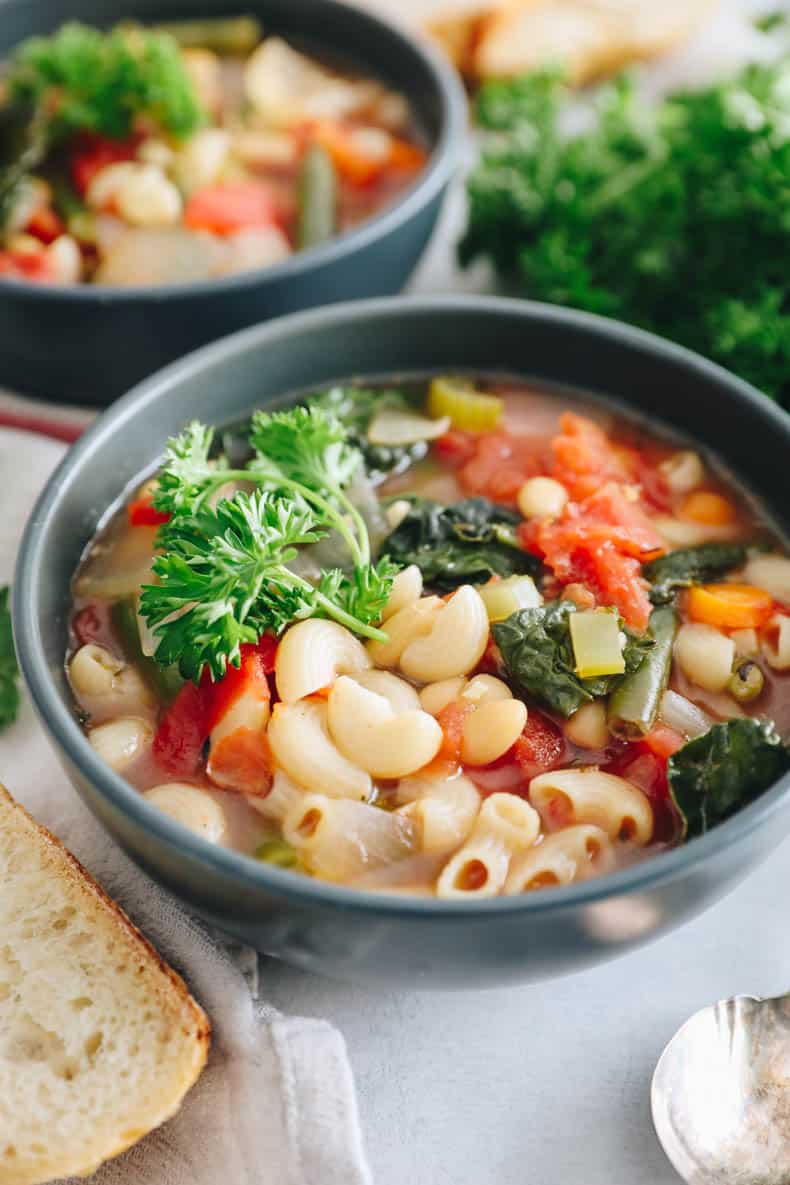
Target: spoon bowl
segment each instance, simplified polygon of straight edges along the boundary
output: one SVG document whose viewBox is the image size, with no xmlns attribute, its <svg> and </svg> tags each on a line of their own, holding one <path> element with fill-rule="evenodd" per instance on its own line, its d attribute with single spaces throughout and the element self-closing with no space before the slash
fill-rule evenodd
<svg viewBox="0 0 790 1185">
<path fill-rule="evenodd" d="M 657 1135 L 675 1169 L 689 1185 L 790 1185 L 790 995 L 765 1000 L 745 995 L 721 1001 L 694 1014 L 678 1031 L 665 1048 L 654 1073 L 651 1092 L 652 1115 Z"/>
</svg>

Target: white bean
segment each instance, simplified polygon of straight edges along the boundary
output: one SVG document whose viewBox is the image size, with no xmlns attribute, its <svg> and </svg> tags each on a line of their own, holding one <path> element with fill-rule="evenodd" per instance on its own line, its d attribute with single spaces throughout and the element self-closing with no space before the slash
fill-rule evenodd
<svg viewBox="0 0 790 1185">
<path fill-rule="evenodd" d="M 680 450 L 661 463 L 658 467 L 671 491 L 678 494 L 691 492 L 701 484 L 705 476 L 705 469 L 699 454 L 691 450 Z"/>
<path fill-rule="evenodd" d="M 527 480 L 521 487 L 517 496 L 517 504 L 520 512 L 527 519 L 549 516 L 557 516 L 561 514 L 568 500 L 568 492 L 560 482 L 548 477 L 536 476 Z"/>
<path fill-rule="evenodd" d="M 527 708 L 521 701 L 510 698 L 485 702 L 476 707 L 464 720 L 461 753 L 463 763 L 474 766 L 487 765 L 502 756 L 515 744 L 522 732 L 527 720 Z"/>
</svg>

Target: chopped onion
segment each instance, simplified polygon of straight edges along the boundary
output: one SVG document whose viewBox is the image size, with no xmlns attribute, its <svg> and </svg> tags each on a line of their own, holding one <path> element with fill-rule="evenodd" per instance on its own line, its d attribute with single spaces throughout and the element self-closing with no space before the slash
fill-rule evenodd
<svg viewBox="0 0 790 1185">
<path fill-rule="evenodd" d="M 706 733 L 711 728 L 711 721 L 704 711 L 687 698 L 672 690 L 666 690 L 661 701 L 659 715 L 661 722 L 690 739 Z"/>
<path fill-rule="evenodd" d="M 436 439 L 446 433 L 450 425 L 449 417 L 433 419 L 414 413 L 390 408 L 379 411 L 369 426 L 367 435 L 370 443 L 374 445 L 391 447 Z"/>
</svg>

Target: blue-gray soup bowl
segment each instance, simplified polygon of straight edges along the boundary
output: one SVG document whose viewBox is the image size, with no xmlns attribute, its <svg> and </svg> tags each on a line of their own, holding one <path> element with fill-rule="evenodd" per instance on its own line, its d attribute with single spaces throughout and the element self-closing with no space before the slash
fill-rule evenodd
<svg viewBox="0 0 790 1185">
<path fill-rule="evenodd" d="M 419 260 L 437 220 L 444 194 L 459 162 L 467 110 L 461 84 L 439 51 L 360 9 L 332 0 L 253 0 L 240 6 L 238 0 L 129 0 L 109 7 L 105 0 L 1 0 L 0 62 L 28 36 L 51 33 L 68 20 L 106 27 L 124 19 L 146 22 L 238 15 L 240 9 L 259 18 L 266 34 L 277 34 L 321 58 L 392 86 L 408 98 L 416 127 L 429 151 L 428 163 L 409 188 L 392 203 L 355 228 L 273 266 L 205 282 L 130 287 L 37 284 L 5 277 L 0 281 L 0 385 L 52 400 L 104 406 L 148 375 L 191 350 L 231 332 L 275 316 L 336 301 L 388 295 L 400 291 Z"/>
<path fill-rule="evenodd" d="M 198 913 L 246 943 L 308 969 L 351 980 L 465 988 L 559 975 L 611 958 L 687 920 L 727 892 L 779 842 L 790 828 L 790 777 L 702 838 L 601 879 L 525 895 L 466 904 L 358 891 L 307 878 L 207 844 L 160 813 L 96 755 L 80 727 L 64 672 L 72 574 L 98 523 L 138 475 L 155 465 L 165 439 L 195 416 L 215 425 L 237 421 L 274 399 L 359 376 L 379 377 L 436 371 L 502 372 L 616 401 L 686 434 L 715 451 L 746 486 L 765 500 L 781 530 L 787 527 L 786 475 L 790 459 L 790 418 L 758 392 L 716 366 L 681 348 L 609 320 L 535 304 L 494 299 L 442 298 L 416 301 L 373 301 L 302 313 L 245 331 L 203 349 L 146 381 L 107 411 L 69 452 L 43 493 L 26 529 L 14 587 L 14 627 L 21 667 L 36 709 L 78 791 L 111 834 L 137 862 Z"/>
</svg>

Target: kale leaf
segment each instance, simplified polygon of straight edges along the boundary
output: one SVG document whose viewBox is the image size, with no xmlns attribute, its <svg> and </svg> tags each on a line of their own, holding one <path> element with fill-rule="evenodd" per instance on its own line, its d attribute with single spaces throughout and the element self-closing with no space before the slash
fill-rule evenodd
<svg viewBox="0 0 790 1185">
<path fill-rule="evenodd" d="M 790 168 L 790 57 L 771 65 L 750 65 L 734 79 L 652 104 L 641 99 L 630 80 L 619 80 L 597 91 L 598 120 L 577 135 L 566 134 L 575 96 L 550 73 L 485 84 L 476 104 L 479 123 L 490 131 L 480 162 L 469 178 L 469 222 L 460 250 L 462 263 L 488 255 L 505 278 L 530 297 L 620 318 L 666 336 L 715 359 L 779 400 L 790 401 L 790 307 L 784 269 L 790 201 L 787 179 Z"/>
<path fill-rule="evenodd" d="M 493 576 L 505 577 L 522 573 L 538 574 L 540 562 L 521 548 L 514 531 L 521 518 L 515 513 L 482 497 L 470 498 L 448 506 L 426 499 L 415 498 L 406 516 L 383 544 L 383 553 L 400 565 L 416 564 L 421 570 L 425 584 L 440 591 L 449 591 L 465 583 L 484 583 Z"/>
<path fill-rule="evenodd" d="M 19 691 L 17 685 L 18 669 L 13 640 L 9 603 L 9 590 L 7 586 L 0 588 L 0 730 L 15 721 L 19 706 Z"/>
<path fill-rule="evenodd" d="M 670 792 L 683 821 L 685 838 L 700 835 L 758 796 L 790 768 L 790 756 L 772 721 L 747 718 L 735 718 L 712 726 L 708 732 L 688 742 L 668 760 L 668 776 Z"/>
<path fill-rule="evenodd" d="M 677 589 L 688 587 L 695 583 L 712 580 L 735 568 L 739 567 L 745 562 L 747 552 L 744 546 L 736 543 L 712 542 L 697 547 L 674 550 L 643 566 L 643 575 L 651 584 L 650 598 L 656 605 L 671 601 Z"/>
<path fill-rule="evenodd" d="M 566 718 L 583 704 L 608 694 L 624 676 L 637 670 L 655 641 L 648 635 L 637 635 L 620 624 L 627 640 L 623 650 L 625 669 L 624 675 L 580 679 L 575 672 L 575 662 L 569 626 L 569 617 L 578 610 L 572 601 L 554 601 L 537 608 L 519 610 L 505 621 L 492 626 L 492 633 L 500 651 L 509 682 L 522 694 L 533 698 Z"/>
<path fill-rule="evenodd" d="M 368 428 L 375 414 L 386 409 L 412 409 L 412 403 L 405 393 L 396 389 L 379 390 L 352 386 L 338 386 L 312 396 L 308 399 L 309 407 L 320 407 L 341 422 L 346 430 L 350 441 L 362 454 L 367 474 L 375 482 L 404 469 L 426 456 L 429 445 L 421 440 L 409 445 L 386 446 L 371 444 L 367 437 Z"/>
</svg>

